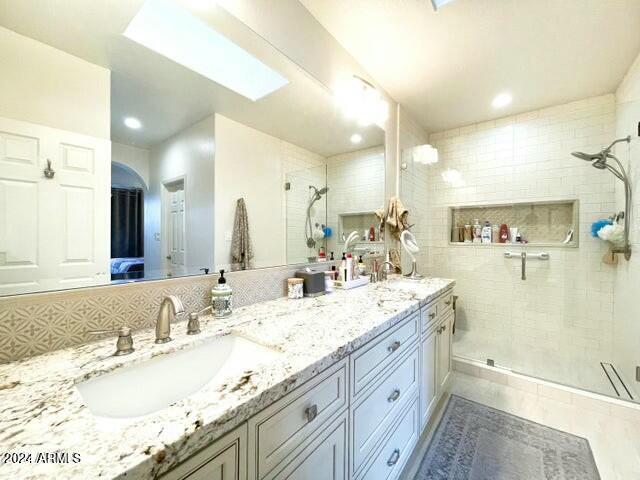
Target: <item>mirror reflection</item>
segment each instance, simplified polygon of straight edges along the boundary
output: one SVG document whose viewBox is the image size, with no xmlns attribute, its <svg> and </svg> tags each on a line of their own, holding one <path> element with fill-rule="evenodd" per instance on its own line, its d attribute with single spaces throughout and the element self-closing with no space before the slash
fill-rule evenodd
<svg viewBox="0 0 640 480">
<path fill-rule="evenodd" d="M 0 86 L 0 294 L 4 295 L 209 273 L 220 269 L 241 270 L 307 262 L 340 255 L 347 235 L 357 230 L 360 255 L 382 250 L 374 212 L 384 201 L 384 131 L 374 123 L 382 117 L 379 109 L 371 121 L 347 115 L 334 94 L 220 6 L 195 10 L 189 2 L 166 0 L 91 2 L 72 0 L 62 6 L 53 0 L 27 0 L 0 12 L 0 53 L 4 69 Z M 176 28 L 190 35 L 171 35 Z"/>
</svg>

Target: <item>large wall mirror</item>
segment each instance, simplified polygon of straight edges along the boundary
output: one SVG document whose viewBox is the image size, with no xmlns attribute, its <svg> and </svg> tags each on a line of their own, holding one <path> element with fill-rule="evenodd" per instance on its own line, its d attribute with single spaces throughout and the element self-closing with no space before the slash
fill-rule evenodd
<svg viewBox="0 0 640 480">
<path fill-rule="evenodd" d="M 219 269 L 238 270 L 307 262 L 323 252 L 339 254 L 345 234 L 358 230 L 363 253 L 380 251 L 374 212 L 384 201 L 384 131 L 374 124 L 364 125 L 345 116 L 327 86 L 321 84 L 216 3 L 166 0 L 23 0 L 0 10 L 0 295 L 6 295 L 208 273 Z"/>
</svg>

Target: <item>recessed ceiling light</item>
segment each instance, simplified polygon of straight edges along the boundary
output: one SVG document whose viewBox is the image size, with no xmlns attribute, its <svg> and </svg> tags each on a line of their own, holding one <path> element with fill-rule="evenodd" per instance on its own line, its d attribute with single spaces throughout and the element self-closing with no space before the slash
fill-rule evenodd
<svg viewBox="0 0 640 480">
<path fill-rule="evenodd" d="M 254 101 L 271 93 L 288 84 L 289 80 L 265 64 L 182 7 L 169 0 L 147 0 L 126 28 L 124 36 L 229 89 Z"/>
<path fill-rule="evenodd" d="M 494 98 L 492 102 L 492 106 L 495 108 L 503 108 L 510 104 L 512 102 L 512 98 L 511 94 L 507 93 L 501 93 Z"/>
<path fill-rule="evenodd" d="M 363 139 L 361 135 L 357 133 L 354 133 L 350 138 L 351 143 L 356 144 L 357 144 L 361 143 L 362 139 Z"/>
<path fill-rule="evenodd" d="M 126 117 L 124 120 L 124 124 L 128 127 L 132 129 L 137 129 L 141 128 L 142 124 L 141 123 L 137 118 L 131 117 Z"/>
</svg>

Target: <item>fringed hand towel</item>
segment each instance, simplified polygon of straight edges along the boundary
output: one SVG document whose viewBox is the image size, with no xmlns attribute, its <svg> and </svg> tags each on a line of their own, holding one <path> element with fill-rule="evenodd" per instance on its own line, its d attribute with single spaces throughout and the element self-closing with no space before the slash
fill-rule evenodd
<svg viewBox="0 0 640 480">
<path fill-rule="evenodd" d="M 246 270 L 251 268 L 251 261 L 254 256 L 249 231 L 249 222 L 244 198 L 240 198 L 237 202 L 235 216 L 233 233 L 232 238 L 231 250 L 232 270 Z"/>
<path fill-rule="evenodd" d="M 409 212 L 404 206 L 398 197 L 391 197 L 387 203 L 386 208 L 377 210 L 376 214 L 380 221 L 380 229 L 382 233 L 388 228 L 389 233 L 398 241 L 402 232 L 403 231 L 409 229 L 408 216 Z"/>
</svg>

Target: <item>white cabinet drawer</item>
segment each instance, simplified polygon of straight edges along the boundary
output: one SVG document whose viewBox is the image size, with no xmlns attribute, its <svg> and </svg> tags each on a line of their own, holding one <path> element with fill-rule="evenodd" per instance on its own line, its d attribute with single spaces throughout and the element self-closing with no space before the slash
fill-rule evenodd
<svg viewBox="0 0 640 480">
<path fill-rule="evenodd" d="M 350 356 L 351 368 L 351 377 L 352 395 L 355 397 L 391 363 L 404 354 L 419 337 L 419 324 L 420 312 L 415 312 L 397 326 L 380 335 L 359 349 Z"/>
<path fill-rule="evenodd" d="M 438 300 L 438 313 L 441 319 L 453 310 L 453 293 L 451 290 L 447 293 Z"/>
<path fill-rule="evenodd" d="M 432 324 L 437 321 L 438 311 L 438 301 L 428 306 L 423 307 L 421 310 L 421 330 L 424 334 Z"/>
<path fill-rule="evenodd" d="M 395 423 L 395 427 L 382 447 L 373 457 L 372 463 L 368 466 L 362 476 L 356 478 L 359 480 L 392 480 L 398 477 L 412 453 L 419 437 L 419 415 L 418 400 L 416 397 L 409 407 Z"/>
<path fill-rule="evenodd" d="M 351 410 L 352 433 L 351 437 L 352 471 L 356 472 L 374 449 L 380 444 L 384 435 L 389 429 L 393 421 L 397 420 L 398 414 L 412 397 L 416 397 L 419 381 L 419 348 L 417 344 L 405 358 L 393 364 L 383 373 L 381 381 L 372 389 L 365 392 L 360 399 L 353 404 Z"/>
<path fill-rule="evenodd" d="M 348 426 L 347 412 L 346 411 L 334 421 L 324 430 L 313 439 L 301 452 L 288 462 L 284 462 L 267 476 L 265 480 L 346 480 L 348 476 L 347 450 Z"/>
<path fill-rule="evenodd" d="M 326 421 L 347 405 L 347 374 L 348 364 L 346 358 L 325 371 L 256 415 L 248 421 L 249 463 L 249 479 L 262 479 L 277 465 L 296 449 L 311 438 Z"/>
</svg>

